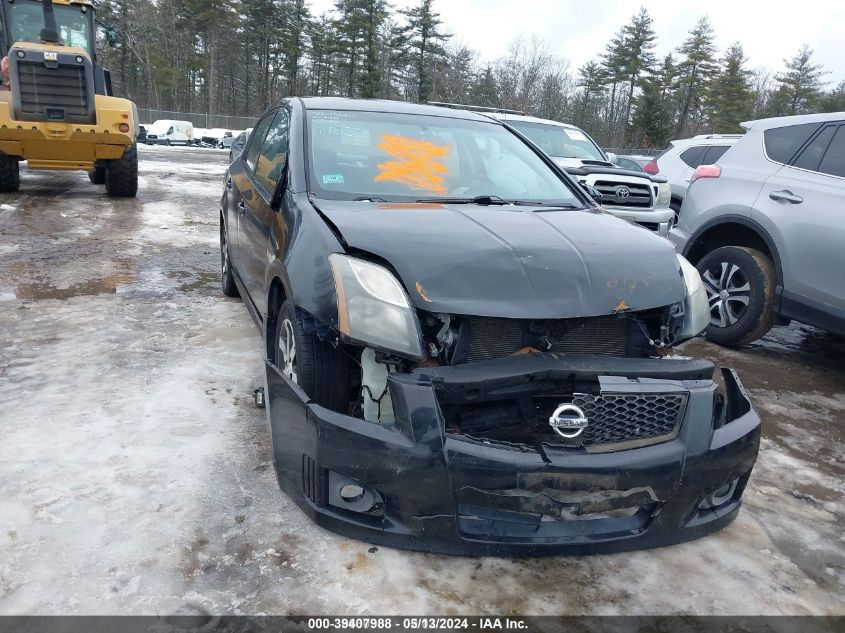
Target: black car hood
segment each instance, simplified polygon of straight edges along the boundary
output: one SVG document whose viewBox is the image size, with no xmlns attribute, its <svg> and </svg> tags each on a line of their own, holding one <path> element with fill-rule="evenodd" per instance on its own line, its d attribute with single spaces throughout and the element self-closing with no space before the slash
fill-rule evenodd
<svg viewBox="0 0 845 633">
<path fill-rule="evenodd" d="M 627 310 L 634 311 L 668 305 L 683 300 L 685 292 L 676 255 L 670 243 L 647 230 L 597 210 L 553 210 L 529 207 L 351 202 L 318 200 L 314 204 L 341 234 L 350 251 L 365 251 L 387 260 L 398 273 L 413 303 L 423 310 L 492 317 L 523 318 L 567 318 L 604 315 Z"/>
</svg>

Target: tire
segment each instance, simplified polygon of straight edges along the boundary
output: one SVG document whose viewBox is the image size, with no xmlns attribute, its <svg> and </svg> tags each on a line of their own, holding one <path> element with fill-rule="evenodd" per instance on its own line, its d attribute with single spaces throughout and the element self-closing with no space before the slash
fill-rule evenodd
<svg viewBox="0 0 845 633">
<path fill-rule="evenodd" d="M 122 159 L 109 160 L 106 167 L 105 182 L 107 194 L 112 197 L 135 197 L 138 189 L 138 166 L 137 147 L 134 143 L 125 149 Z"/>
<path fill-rule="evenodd" d="M 704 256 L 696 265 L 701 274 L 711 308 L 711 322 L 706 331 L 706 337 L 716 343 L 734 346 L 744 345 L 760 338 L 770 330 L 774 322 L 775 269 L 770 257 L 760 251 L 746 247 L 726 246 L 714 250 Z"/>
<path fill-rule="evenodd" d="M 298 384 L 313 401 L 332 410 L 344 413 L 348 412 L 350 397 L 350 366 L 349 359 L 339 347 L 334 347 L 328 342 L 319 340 L 315 333 L 305 333 L 301 315 L 288 300 L 281 306 L 276 323 L 276 330 L 274 338 L 275 364 L 287 377 Z M 292 349 L 289 343 L 290 339 L 294 344 Z"/>
<path fill-rule="evenodd" d="M 94 170 L 88 172 L 88 176 L 91 183 L 95 184 L 100 185 L 104 184 L 106 180 L 106 166 L 101 164 L 98 162 L 95 166 Z"/>
<path fill-rule="evenodd" d="M 221 271 L 222 287 L 222 291 L 225 296 L 230 297 L 240 297 L 235 280 L 228 248 L 229 244 L 226 226 L 221 221 L 220 235 Z"/>
<path fill-rule="evenodd" d="M 171 142 L 170 139 L 166 139 L 165 144 L 167 146 L 171 146 Z"/>
<path fill-rule="evenodd" d="M 0 156 L 0 193 L 10 193 L 17 192 L 20 187 L 20 181 L 19 162 L 15 157 Z"/>
</svg>

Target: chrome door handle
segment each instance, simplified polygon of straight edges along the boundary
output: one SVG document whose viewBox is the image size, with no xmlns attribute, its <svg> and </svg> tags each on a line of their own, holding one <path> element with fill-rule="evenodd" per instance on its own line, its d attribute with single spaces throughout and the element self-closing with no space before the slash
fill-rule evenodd
<svg viewBox="0 0 845 633">
<path fill-rule="evenodd" d="M 244 200 L 242 200 L 237 203 L 237 206 L 242 214 L 246 214 L 246 207 L 243 201 Z"/>
<path fill-rule="evenodd" d="M 769 194 L 770 199 L 781 202 L 787 202 L 793 204 L 798 204 L 803 202 L 803 198 L 799 196 L 794 194 L 788 190 L 780 190 L 778 191 L 774 191 Z"/>
</svg>

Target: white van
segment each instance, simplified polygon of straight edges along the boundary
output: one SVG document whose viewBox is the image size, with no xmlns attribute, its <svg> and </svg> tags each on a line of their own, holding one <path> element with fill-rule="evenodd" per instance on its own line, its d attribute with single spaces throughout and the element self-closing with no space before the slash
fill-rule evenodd
<svg viewBox="0 0 845 633">
<path fill-rule="evenodd" d="M 175 144 L 189 145 L 193 136 L 193 127 L 191 123 L 187 121 L 169 120 L 156 120 L 147 130 L 147 144 L 154 144 L 177 145 Z"/>
</svg>

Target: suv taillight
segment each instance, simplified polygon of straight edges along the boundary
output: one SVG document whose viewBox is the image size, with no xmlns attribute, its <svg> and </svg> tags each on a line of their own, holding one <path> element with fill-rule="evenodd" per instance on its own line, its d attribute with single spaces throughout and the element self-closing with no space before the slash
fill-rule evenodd
<svg viewBox="0 0 845 633">
<path fill-rule="evenodd" d="M 659 173 L 659 166 L 655 160 L 649 160 L 643 167 L 643 171 L 648 174 L 655 175 Z"/>
<path fill-rule="evenodd" d="M 700 165 L 695 170 L 690 180 L 690 185 L 700 178 L 719 178 L 721 174 L 721 168 L 717 165 Z"/>
</svg>

